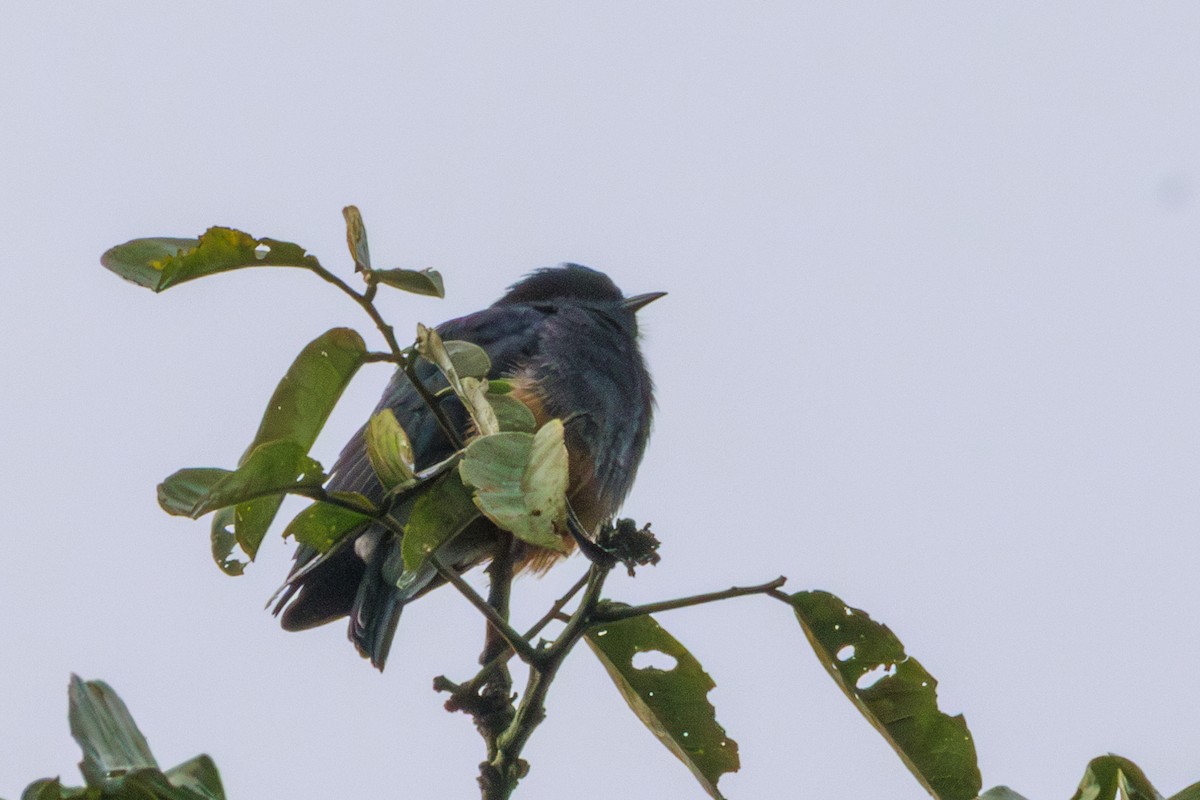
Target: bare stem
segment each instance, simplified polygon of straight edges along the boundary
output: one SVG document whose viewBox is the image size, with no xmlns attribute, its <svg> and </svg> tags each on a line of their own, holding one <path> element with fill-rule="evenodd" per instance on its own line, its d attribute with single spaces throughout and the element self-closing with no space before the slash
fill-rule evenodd
<svg viewBox="0 0 1200 800">
<path fill-rule="evenodd" d="M 730 589 L 637 606 L 603 606 L 596 609 L 592 619 L 592 624 L 604 624 L 660 612 L 699 605 L 733 598 L 761 594 L 775 594 L 786 581 L 785 577 L 781 576 L 773 581 L 752 587 L 734 587 Z"/>
<path fill-rule="evenodd" d="M 524 662 L 532 665 L 540 660 L 540 655 L 507 621 L 456 572 L 441 562 L 434 553 L 429 556 L 431 564 L 442 578 L 451 584 L 486 617 L 490 624 Z"/>
</svg>

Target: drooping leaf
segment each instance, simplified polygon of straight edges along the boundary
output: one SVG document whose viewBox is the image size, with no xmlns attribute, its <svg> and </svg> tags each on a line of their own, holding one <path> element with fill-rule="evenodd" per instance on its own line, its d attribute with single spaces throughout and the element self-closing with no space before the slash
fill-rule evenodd
<svg viewBox="0 0 1200 800">
<path fill-rule="evenodd" d="M 212 227 L 197 239 L 159 238 L 137 239 L 109 249 L 100 259 L 104 266 L 122 277 L 157 292 L 193 279 L 241 268 L 265 266 L 320 267 L 319 262 L 298 245 L 268 238 L 256 239 L 247 233 L 230 228 Z"/>
<path fill-rule="evenodd" d="M 246 563 L 236 558 L 232 554 L 237 545 L 237 541 L 234 529 L 234 523 L 236 516 L 236 508 L 228 507 L 217 510 L 214 514 L 210 528 L 210 538 L 212 555 L 215 562 L 223 572 L 231 576 L 237 576 L 243 574 Z"/>
<path fill-rule="evenodd" d="M 795 614 L 824 667 L 867 719 L 889 743 L 925 788 L 938 800 L 974 800 L 982 787 L 973 740 L 961 715 L 950 717 L 937 709 L 936 681 L 916 660 L 906 655 L 902 644 L 887 627 L 871 620 L 863 611 L 846 606 L 840 599 L 826 592 L 798 592 L 790 597 Z"/>
<path fill-rule="evenodd" d="M 291 490 L 318 487 L 323 483 L 325 477 L 319 463 L 307 456 L 301 445 L 288 439 L 266 443 L 256 448 L 238 469 L 222 477 L 201 497 L 187 515 L 195 518 L 224 507 L 235 506 L 261 497 L 280 494 Z M 176 473 L 163 483 L 167 483 L 181 473 Z M 174 493 L 169 489 L 164 489 L 168 493 Z"/>
<path fill-rule="evenodd" d="M 518 432 L 503 432 L 474 439 L 466 448 L 459 470 L 465 483 L 475 489 L 475 505 L 496 525 L 531 544 L 561 551 L 566 547 L 560 534 L 566 515 L 558 516 L 555 493 L 560 485 L 563 489 L 562 506 L 565 513 L 566 460 L 564 447 L 559 453 L 552 431 L 540 441 L 536 452 L 534 435 Z M 561 422 L 557 432 L 561 438 Z"/>
<path fill-rule="evenodd" d="M 640 616 L 601 626 L 589 632 L 586 639 L 632 710 L 659 740 L 686 765 L 708 793 L 715 798 L 721 798 L 717 784 L 722 774 L 739 770 L 738 747 L 715 719 L 715 710 L 706 697 L 715 684 L 688 650 L 649 616 Z M 669 669 L 635 665 L 634 658 L 638 653 L 654 653 L 674 663 Z"/>
<path fill-rule="evenodd" d="M 1200 800 L 1200 783 L 1196 783 L 1187 787 L 1169 798 L 1169 800 Z"/>
<path fill-rule="evenodd" d="M 220 480 L 232 473 L 228 470 L 213 468 L 191 468 L 179 470 L 158 485 L 158 501 L 163 510 L 170 514 L 178 516 L 192 516 L 192 511 Z"/>
<path fill-rule="evenodd" d="M 367 454 L 370 462 L 385 489 L 390 489 L 413 478 L 415 471 L 415 461 L 410 441 L 391 408 L 386 408 L 371 417 L 364 434 Z"/>
<path fill-rule="evenodd" d="M 321 553 L 326 552 L 346 535 L 352 531 L 371 521 L 372 517 L 368 514 L 325 502 L 315 502 L 298 514 L 288 525 L 283 534 L 285 538 L 292 537 L 299 543 L 311 547 Z"/>
<path fill-rule="evenodd" d="M 429 269 L 420 270 L 398 269 L 372 271 L 372 276 L 381 283 L 414 294 L 444 298 L 445 294 L 443 278 L 437 270 Z"/>
<path fill-rule="evenodd" d="M 1163 796 L 1154 788 L 1140 768 L 1132 762 L 1120 756 L 1110 754 L 1095 758 L 1089 762 L 1077 791 L 1071 800 L 1158 800 L 1163 800 Z"/>
<path fill-rule="evenodd" d="M 343 215 L 346 222 L 347 232 L 347 243 L 357 272 L 370 272 L 370 256 L 365 226 L 359 209 L 352 204 L 343 208 Z"/>
</svg>

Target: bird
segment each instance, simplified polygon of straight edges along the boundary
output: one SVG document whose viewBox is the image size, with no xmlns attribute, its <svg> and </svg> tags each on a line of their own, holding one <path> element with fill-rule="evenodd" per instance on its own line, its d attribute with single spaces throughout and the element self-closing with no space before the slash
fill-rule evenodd
<svg viewBox="0 0 1200 800">
<path fill-rule="evenodd" d="M 568 459 L 568 499 L 585 533 L 594 536 L 600 525 L 613 518 L 631 489 L 649 437 L 654 410 L 653 383 L 639 346 L 637 312 L 667 293 L 654 292 L 627 297 L 605 273 L 578 264 L 566 263 L 531 271 L 488 308 L 445 322 L 435 328 L 443 340 L 464 340 L 484 349 L 491 361 L 490 379 L 508 379 L 514 396 L 529 408 L 539 426 L 552 419 L 562 419 Z M 361 655 L 382 672 L 404 606 L 445 582 L 431 565 L 397 585 L 394 568 L 400 557 L 400 535 L 376 522 L 349 533 L 325 555 L 301 545 L 274 609 L 286 631 L 304 631 L 348 616 L 348 636 Z M 375 410 L 391 409 L 409 437 L 418 471 L 443 461 L 458 450 L 403 370 L 396 370 Z M 386 493 L 367 456 L 364 425 L 343 449 L 330 474 L 328 492 L 357 492 L 378 504 Z M 460 574 L 491 559 L 502 536 L 491 520 L 481 516 L 438 551 L 439 560 Z M 575 542 L 564 537 L 565 553 L 513 540 L 514 572 L 543 573 L 568 553 Z M 458 399 L 448 392 L 440 401 L 444 413 L 464 441 L 471 432 L 469 418 Z M 433 391 L 446 384 L 432 363 L 421 360 L 416 376 Z"/>
</svg>

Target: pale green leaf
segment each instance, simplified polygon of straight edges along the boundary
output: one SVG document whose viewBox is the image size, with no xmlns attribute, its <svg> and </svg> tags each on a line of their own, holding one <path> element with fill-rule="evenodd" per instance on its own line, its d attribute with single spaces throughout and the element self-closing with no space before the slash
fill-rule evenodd
<svg viewBox="0 0 1200 800">
<path fill-rule="evenodd" d="M 441 298 L 445 297 L 444 282 L 442 276 L 437 270 L 429 269 L 419 270 L 397 269 L 377 270 L 371 273 L 374 279 L 381 283 L 410 293 Z"/>
<path fill-rule="evenodd" d="M 349 205 L 343 208 L 343 215 L 346 223 L 347 233 L 347 244 L 355 264 L 356 271 L 363 272 L 370 272 L 370 260 L 368 242 L 364 223 L 359 209 L 353 205 Z"/>
<path fill-rule="evenodd" d="M 471 492 L 464 484 L 457 470 L 448 470 L 422 489 L 412 505 L 406 521 L 401 546 L 404 570 L 410 572 L 419 569 L 430 555 L 463 530 L 480 515 L 474 504 Z"/>
<path fill-rule="evenodd" d="M 413 451 L 407 435 L 390 408 L 386 408 L 371 417 L 364 434 L 367 454 L 370 462 L 385 489 L 389 489 L 412 479 L 415 473 L 415 465 Z"/>
</svg>

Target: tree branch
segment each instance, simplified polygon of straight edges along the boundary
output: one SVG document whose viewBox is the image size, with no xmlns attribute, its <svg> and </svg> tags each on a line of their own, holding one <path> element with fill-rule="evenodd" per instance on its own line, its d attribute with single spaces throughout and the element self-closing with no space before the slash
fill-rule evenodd
<svg viewBox="0 0 1200 800">
<path fill-rule="evenodd" d="M 541 660 L 541 655 L 482 597 L 456 572 L 442 563 L 436 554 L 430 554 L 429 561 L 441 577 L 451 584 L 486 617 L 489 622 L 521 659 L 532 666 Z"/>
<path fill-rule="evenodd" d="M 782 576 L 772 581 L 752 587 L 735 587 L 725 590 L 637 606 L 602 605 L 597 608 L 592 618 L 592 625 L 605 624 L 645 615 L 750 595 L 778 593 L 779 588 L 786 582 L 786 578 Z"/>
</svg>

